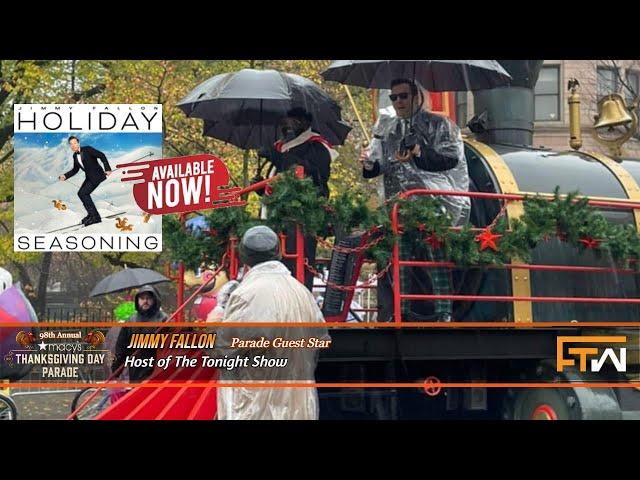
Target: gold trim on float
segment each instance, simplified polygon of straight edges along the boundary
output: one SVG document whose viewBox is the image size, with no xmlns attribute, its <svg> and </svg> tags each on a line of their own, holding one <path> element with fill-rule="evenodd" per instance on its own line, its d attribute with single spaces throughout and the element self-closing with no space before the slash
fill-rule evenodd
<svg viewBox="0 0 640 480">
<path fill-rule="evenodd" d="M 595 152 L 581 152 L 603 164 L 616 178 L 622 186 L 629 200 L 638 201 L 640 200 L 640 187 L 631 174 L 616 161 L 602 154 Z M 637 209 L 633 209 L 633 213 L 637 231 L 640 232 L 640 211 Z"/>
<path fill-rule="evenodd" d="M 467 138 L 464 141 L 485 159 L 492 171 L 498 183 L 501 193 L 510 194 L 516 194 L 520 192 L 515 178 L 501 156 L 491 148 L 485 144 L 472 139 Z M 529 269 L 511 269 L 512 292 L 514 296 L 531 296 L 531 288 L 530 273 Z M 532 305 L 531 301 L 518 301 L 513 303 L 514 319 L 515 323 L 533 322 Z M 522 201 L 509 201 L 507 205 L 506 211 L 509 222 L 513 219 L 519 218 L 524 212 Z M 511 263 L 515 265 L 525 263 L 514 256 Z"/>
<path fill-rule="evenodd" d="M 596 152 L 590 151 L 588 152 L 581 152 L 601 163 L 613 174 L 622 186 L 629 200 L 636 201 L 640 201 L 640 187 L 631 174 L 616 161 L 603 154 Z M 630 365 L 636 365 L 640 363 L 640 353 L 637 348 L 639 335 L 636 331 L 631 331 L 621 330 L 628 338 L 628 342 L 627 349 L 628 353 L 627 362 Z M 633 209 L 633 213 L 637 231 L 640 232 L 640 211 L 637 209 Z M 637 381 L 640 377 L 640 373 L 632 374 L 627 372 L 627 379 L 630 381 Z M 640 391 L 640 388 L 635 389 Z"/>
</svg>

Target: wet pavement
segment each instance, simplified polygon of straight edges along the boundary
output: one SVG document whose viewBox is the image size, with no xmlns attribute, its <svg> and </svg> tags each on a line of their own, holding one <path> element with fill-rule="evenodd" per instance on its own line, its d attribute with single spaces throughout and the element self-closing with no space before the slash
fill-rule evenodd
<svg viewBox="0 0 640 480">
<path fill-rule="evenodd" d="M 57 393 L 37 392 L 39 393 L 19 394 L 15 389 L 11 397 L 17 406 L 18 413 L 17 420 L 64 420 L 71 412 L 71 403 L 77 392 L 75 391 Z"/>
</svg>

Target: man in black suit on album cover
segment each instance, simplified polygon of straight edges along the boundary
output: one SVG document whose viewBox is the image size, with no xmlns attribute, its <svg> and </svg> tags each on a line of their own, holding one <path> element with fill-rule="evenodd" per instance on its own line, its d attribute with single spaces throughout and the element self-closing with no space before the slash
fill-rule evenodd
<svg viewBox="0 0 640 480">
<path fill-rule="evenodd" d="M 73 153 L 73 168 L 69 171 L 59 176 L 59 180 L 64 181 L 72 177 L 81 169 L 85 172 L 85 179 L 78 192 L 78 196 L 82 202 L 86 210 L 88 215 L 82 219 L 82 225 L 87 226 L 101 222 L 101 218 L 90 195 L 106 178 L 111 172 L 111 167 L 110 167 L 105 154 L 90 146 L 80 146 L 79 138 L 72 136 L 67 139 Z M 98 158 L 104 165 L 104 171 L 98 162 Z"/>
</svg>

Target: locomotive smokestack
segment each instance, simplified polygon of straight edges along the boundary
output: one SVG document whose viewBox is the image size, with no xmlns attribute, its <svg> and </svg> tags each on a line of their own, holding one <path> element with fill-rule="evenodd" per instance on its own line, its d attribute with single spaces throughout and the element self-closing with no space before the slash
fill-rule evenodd
<svg viewBox="0 0 640 480">
<path fill-rule="evenodd" d="M 469 123 L 470 130 L 475 133 L 478 140 L 485 143 L 504 143 L 531 146 L 533 141 L 534 111 L 534 87 L 544 60 L 506 60 L 499 62 L 512 77 L 511 86 L 487 90 L 481 90 L 474 92 L 474 106 L 476 115 Z"/>
</svg>

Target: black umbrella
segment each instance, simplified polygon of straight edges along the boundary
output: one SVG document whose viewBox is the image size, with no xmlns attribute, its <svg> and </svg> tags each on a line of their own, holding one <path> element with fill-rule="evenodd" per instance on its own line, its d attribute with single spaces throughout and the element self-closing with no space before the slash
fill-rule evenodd
<svg viewBox="0 0 640 480">
<path fill-rule="evenodd" d="M 338 104 L 314 82 L 298 75 L 270 70 L 244 69 L 236 72 L 217 75 L 199 85 L 180 101 L 177 105 L 188 117 L 205 119 L 204 134 L 224 141 L 245 149 L 259 148 L 271 145 L 278 139 L 278 123 L 285 115 L 287 111 L 295 107 L 301 107 L 313 115 L 312 129 L 335 145 L 343 144 L 351 127 L 341 120 L 341 110 Z"/>
<path fill-rule="evenodd" d="M 462 91 L 488 89 L 509 85 L 512 76 L 495 60 L 336 60 L 321 74 L 324 79 L 338 82 L 344 84 L 372 88 L 388 89 L 392 80 L 400 78 L 412 79 L 420 83 L 426 90 L 434 92 L 441 91 Z"/>
<path fill-rule="evenodd" d="M 125 268 L 125 269 L 110 275 L 100 280 L 90 293 L 90 297 L 93 297 L 127 290 L 140 287 L 149 284 L 155 284 L 163 282 L 169 282 L 170 279 L 152 270 L 144 268 Z"/>
<path fill-rule="evenodd" d="M 245 149 L 258 148 L 273 144 L 278 138 L 277 123 L 258 124 L 238 126 L 226 121 L 213 122 L 209 121 L 204 121 L 203 135 L 223 140 L 227 142 Z M 312 126 L 313 130 L 321 134 L 333 145 L 344 143 L 344 139 L 353 128 L 343 121 L 336 121 L 326 125 L 324 129 Z"/>
</svg>

